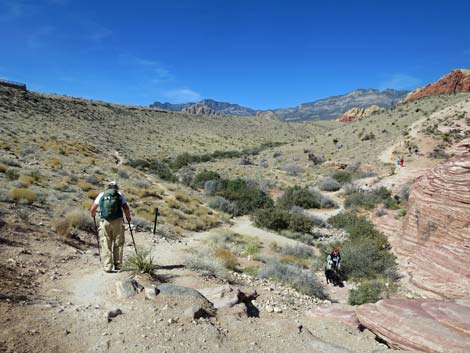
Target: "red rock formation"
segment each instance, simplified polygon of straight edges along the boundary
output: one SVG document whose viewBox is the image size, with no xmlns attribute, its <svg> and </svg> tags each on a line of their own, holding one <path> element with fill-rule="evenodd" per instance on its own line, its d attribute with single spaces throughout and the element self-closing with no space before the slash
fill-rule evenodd
<svg viewBox="0 0 470 353">
<path fill-rule="evenodd" d="M 402 234 L 396 250 L 399 256 L 404 256 L 408 257 L 407 271 L 413 284 L 420 288 L 444 298 L 470 298 L 470 154 L 461 156 L 456 157 L 439 164 L 424 175 L 418 178 L 412 188 L 408 203 L 408 212 L 403 224 Z"/>
<path fill-rule="evenodd" d="M 436 94 L 450 93 L 463 92 L 470 92 L 470 70 L 458 69 L 459 70 L 454 70 L 441 78 L 436 82 L 429 84 L 422 88 L 416 90 L 407 95 L 404 101 L 409 101 Z"/>
<path fill-rule="evenodd" d="M 470 301 L 449 302 L 426 299 L 411 300 L 407 299 L 386 299 L 373 304 L 361 305 L 356 311 L 359 322 L 394 347 L 432 353 L 457 353 L 470 352 Z"/>
<path fill-rule="evenodd" d="M 356 307 L 348 305 L 342 304 L 334 304 L 326 306 L 319 306 L 306 312 L 307 317 L 311 318 L 315 320 L 331 320 L 343 322 L 345 324 L 352 327 L 357 328 L 359 327 L 360 323 L 357 318 L 356 313 Z"/>
</svg>

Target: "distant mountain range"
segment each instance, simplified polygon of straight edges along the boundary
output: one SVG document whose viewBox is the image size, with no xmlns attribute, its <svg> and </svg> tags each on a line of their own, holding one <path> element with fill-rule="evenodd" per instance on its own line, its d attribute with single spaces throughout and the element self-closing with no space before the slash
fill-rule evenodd
<svg viewBox="0 0 470 353">
<path fill-rule="evenodd" d="M 172 111 L 184 112 L 194 114 L 219 115 L 253 116 L 257 115 L 291 121 L 310 120 L 326 120 L 335 119 L 342 114 L 352 108 L 365 108 L 375 105 L 383 108 L 387 108 L 404 99 L 410 91 L 387 89 L 382 91 L 374 89 L 358 89 L 345 94 L 326 98 L 307 103 L 303 103 L 294 108 L 285 108 L 261 111 L 235 104 L 206 99 L 199 102 L 194 102 L 182 104 L 176 104 L 155 102 L 149 106 Z"/>
</svg>

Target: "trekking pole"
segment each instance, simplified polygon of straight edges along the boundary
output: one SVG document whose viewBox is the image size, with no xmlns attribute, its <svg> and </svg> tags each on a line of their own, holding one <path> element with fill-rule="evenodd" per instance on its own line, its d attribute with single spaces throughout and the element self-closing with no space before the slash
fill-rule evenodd
<svg viewBox="0 0 470 353">
<path fill-rule="evenodd" d="M 157 208 L 155 208 L 155 213 L 154 226 L 153 233 L 155 236 L 156 232 L 157 218 L 159 214 L 159 209 Z"/>
<path fill-rule="evenodd" d="M 100 263 L 101 263 L 100 245 L 99 240 L 99 234 L 95 216 L 93 218 L 96 232 L 96 236 L 98 248 Z"/>
<path fill-rule="evenodd" d="M 129 220 L 128 223 L 128 224 L 132 239 L 135 250 L 136 255 L 138 255 L 137 249 L 136 246 L 134 239 L 132 230 L 131 225 Z"/>
</svg>

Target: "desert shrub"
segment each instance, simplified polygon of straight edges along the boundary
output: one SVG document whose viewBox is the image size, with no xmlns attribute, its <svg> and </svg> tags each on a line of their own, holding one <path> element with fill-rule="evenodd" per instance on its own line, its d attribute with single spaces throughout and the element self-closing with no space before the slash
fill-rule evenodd
<svg viewBox="0 0 470 353">
<path fill-rule="evenodd" d="M 26 188 L 15 188 L 10 191 L 10 199 L 14 202 L 24 203 L 28 204 L 32 204 L 37 198 L 37 196 L 35 192 Z"/>
<path fill-rule="evenodd" d="M 332 173 L 331 177 L 339 183 L 342 184 L 349 183 L 352 181 L 353 177 L 352 173 L 348 171 L 343 171 L 339 170 Z"/>
<path fill-rule="evenodd" d="M 132 255 L 127 258 L 123 265 L 123 270 L 128 271 L 132 273 L 132 275 L 141 274 L 148 274 L 153 275 L 154 270 L 155 266 L 154 262 L 154 258 L 151 254 L 151 250 L 140 250 L 136 255 Z"/>
<path fill-rule="evenodd" d="M 214 256 L 220 261 L 221 261 L 225 268 L 232 271 L 236 269 L 238 263 L 237 258 L 235 254 L 225 247 L 221 246 L 214 249 Z"/>
<path fill-rule="evenodd" d="M 304 168 L 294 163 L 289 163 L 291 164 L 287 164 L 282 167 L 282 171 L 283 169 L 288 175 L 295 176 L 302 174 L 305 172 Z"/>
<path fill-rule="evenodd" d="M 395 257 L 389 250 L 379 246 L 380 242 L 370 238 L 364 238 L 345 242 L 342 246 L 341 252 L 343 267 L 342 265 L 342 270 L 347 278 L 358 279 L 372 279 L 381 276 L 387 277 L 391 280 L 395 280 L 398 278 Z"/>
<path fill-rule="evenodd" d="M 390 246 L 386 237 L 381 233 L 364 217 L 358 216 L 350 212 L 344 212 L 330 218 L 327 222 L 338 228 L 345 229 L 349 234 L 349 240 L 342 244 L 341 254 L 343 263 L 342 270 L 345 276 L 354 279 L 371 279 L 380 276 L 394 280 L 398 279 L 396 261 L 395 257 L 390 251 Z"/>
<path fill-rule="evenodd" d="M 309 233 L 314 225 L 312 219 L 301 213 L 289 211 L 278 207 L 273 208 L 259 209 L 254 214 L 254 219 L 257 226 L 277 231 L 280 231 L 285 229 L 289 229 L 296 232 L 305 233 Z"/>
<path fill-rule="evenodd" d="M 327 224 L 324 220 L 317 216 L 311 214 L 307 212 L 302 208 L 297 206 L 293 206 L 290 211 L 292 214 L 297 213 L 302 215 L 310 219 L 314 226 L 320 227 L 324 227 L 328 225 Z"/>
<path fill-rule="evenodd" d="M 83 209 L 79 208 L 74 208 L 65 214 L 63 218 L 69 223 L 70 227 L 82 230 L 91 233 L 95 233 L 96 231 L 93 219 L 88 212 Z"/>
<path fill-rule="evenodd" d="M 308 258 L 313 257 L 313 251 L 310 247 L 303 245 L 298 245 L 294 246 L 286 246 L 281 249 L 281 253 L 284 255 L 293 256 L 301 258 Z"/>
<path fill-rule="evenodd" d="M 213 198 L 208 202 L 209 207 L 219 210 L 226 213 L 231 214 L 233 213 L 234 207 L 232 203 L 223 197 L 219 196 L 217 196 Z"/>
<path fill-rule="evenodd" d="M 86 192 L 86 196 L 89 198 L 94 200 L 98 195 L 99 193 L 99 191 L 95 190 L 90 190 Z"/>
<path fill-rule="evenodd" d="M 189 186 L 193 185 L 194 179 L 194 170 L 190 167 L 182 167 L 178 172 L 179 177 L 181 182 L 186 185 Z"/>
<path fill-rule="evenodd" d="M 291 214 L 287 210 L 279 208 L 268 208 L 257 210 L 254 215 L 255 223 L 259 227 L 271 229 L 277 231 L 289 228 Z"/>
<path fill-rule="evenodd" d="M 320 208 L 326 208 L 324 209 L 333 208 L 337 208 L 338 206 L 338 204 L 334 200 L 329 197 L 322 195 L 320 197 Z"/>
<path fill-rule="evenodd" d="M 20 167 L 20 164 L 16 161 L 7 157 L 0 157 L 0 163 L 11 167 Z"/>
<path fill-rule="evenodd" d="M 212 251 L 209 249 L 201 249 L 200 251 L 190 254 L 185 260 L 185 266 L 190 269 L 197 272 L 201 273 L 207 276 L 221 278 L 226 278 L 227 274 L 226 268 L 222 262 L 214 256 Z"/>
<path fill-rule="evenodd" d="M 296 232 L 305 233 L 309 233 L 314 225 L 312 220 L 308 217 L 300 213 L 292 213 L 291 211 L 290 215 L 288 228 Z"/>
<path fill-rule="evenodd" d="M 31 176 L 25 175 L 23 175 L 19 177 L 19 181 L 24 184 L 29 185 L 33 184 L 35 182 L 35 178 Z"/>
<path fill-rule="evenodd" d="M 328 178 L 325 178 L 320 181 L 318 186 L 320 190 L 325 191 L 336 191 L 340 189 L 341 187 L 340 183 L 336 180 L 330 177 L 326 177 Z"/>
<path fill-rule="evenodd" d="M 129 175 L 125 170 L 121 169 L 119 170 L 118 170 L 117 174 L 120 178 L 124 179 L 128 179 L 129 177 Z"/>
<path fill-rule="evenodd" d="M 165 180 L 172 182 L 177 182 L 177 179 L 170 168 L 167 164 L 158 160 L 154 160 L 149 163 L 149 171 L 155 174 L 162 179 Z"/>
<path fill-rule="evenodd" d="M 144 231 L 152 229 L 153 223 L 142 217 L 138 216 L 133 216 L 132 219 L 132 225 L 138 230 L 144 230 Z"/>
<path fill-rule="evenodd" d="M 78 187 L 80 187 L 84 192 L 91 190 L 93 187 L 93 185 L 83 180 L 81 180 L 77 182 Z"/>
<path fill-rule="evenodd" d="M 287 189 L 281 197 L 279 198 L 278 203 L 279 206 L 286 209 L 290 209 L 294 206 L 305 208 L 320 208 L 320 199 L 321 195 L 319 193 L 315 193 L 311 192 L 307 187 L 303 188 L 298 186 L 294 186 Z"/>
<path fill-rule="evenodd" d="M 57 168 L 61 168 L 62 166 L 62 161 L 59 159 L 54 158 L 47 160 L 45 163 L 46 165 L 51 167 L 52 168 L 56 169 Z"/>
<path fill-rule="evenodd" d="M 382 294 L 385 288 L 383 282 L 375 280 L 365 281 L 361 282 L 357 288 L 350 291 L 349 296 L 349 301 L 348 299 L 350 305 L 361 305 L 367 303 L 374 303 L 381 299 L 382 299 Z"/>
<path fill-rule="evenodd" d="M 215 180 L 220 179 L 220 175 L 216 172 L 212 171 L 202 171 L 195 176 L 193 182 L 196 187 L 200 188 L 204 187 L 206 182 L 211 180 Z"/>
<path fill-rule="evenodd" d="M 17 169 L 12 168 L 8 168 L 5 173 L 6 176 L 8 180 L 13 181 L 18 179 L 20 175 Z"/>
<path fill-rule="evenodd" d="M 4 164 L 0 163 L 0 173 L 5 173 L 7 171 L 8 167 Z"/>
<path fill-rule="evenodd" d="M 374 208 L 379 204 L 383 202 L 386 208 L 393 209 L 397 208 L 397 203 L 395 199 L 392 198 L 389 190 L 384 187 L 380 187 L 380 188 L 373 190 L 370 192 L 363 192 L 355 191 L 348 194 L 345 200 L 344 204 L 345 208 L 352 208 L 361 207 L 370 210 Z"/>
<path fill-rule="evenodd" d="M 234 209 L 233 214 L 237 216 L 247 214 L 257 209 L 261 209 L 271 207 L 273 206 L 273 201 L 267 194 L 255 186 L 250 186 L 244 179 L 236 179 L 234 180 L 223 180 L 223 187 L 221 191 L 217 192 L 217 195 L 224 197 L 230 201 L 232 201 L 234 205 Z"/>
<path fill-rule="evenodd" d="M 261 267 L 258 273 L 259 277 L 271 279 L 280 283 L 291 287 L 304 294 L 322 299 L 326 299 L 327 297 L 321 284 L 313 273 L 309 271 L 305 271 L 299 266 L 291 264 L 283 264 L 276 259 L 272 259 L 266 263 L 265 266 Z"/>
<path fill-rule="evenodd" d="M 92 174 L 93 175 L 89 175 L 85 177 L 85 181 L 88 183 L 95 185 L 97 185 L 99 182 L 99 180 L 97 176 Z"/>
<path fill-rule="evenodd" d="M 407 184 L 402 185 L 399 192 L 399 196 L 401 200 L 403 200 L 408 201 L 408 200 L 410 193 L 411 186 L 408 182 Z"/>
<path fill-rule="evenodd" d="M 187 195 L 180 192 L 175 192 L 174 195 L 176 199 L 176 200 L 187 203 L 188 202 L 190 201 L 190 197 Z"/>
<path fill-rule="evenodd" d="M 69 222 L 64 218 L 62 218 L 58 220 L 55 225 L 55 231 L 60 235 L 64 236 L 68 236 L 71 228 Z"/>
<path fill-rule="evenodd" d="M 204 187 L 205 191 L 208 195 L 213 195 L 222 190 L 224 186 L 224 184 L 222 180 L 209 180 L 204 183 Z"/>
</svg>

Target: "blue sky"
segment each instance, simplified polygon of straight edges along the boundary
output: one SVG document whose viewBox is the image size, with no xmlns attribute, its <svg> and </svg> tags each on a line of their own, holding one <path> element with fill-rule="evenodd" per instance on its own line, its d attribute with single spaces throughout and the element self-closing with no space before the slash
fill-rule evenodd
<svg viewBox="0 0 470 353">
<path fill-rule="evenodd" d="M 259 109 L 288 107 L 333 95 L 342 94 L 357 88 L 380 88 L 411 89 L 435 80 L 455 68 L 470 67 L 470 30 L 469 25 L 470 1 L 380 1 L 301 1 L 297 0 L 259 1 L 201 1 L 148 1 L 0 0 L 0 77 L 27 83 L 31 90 L 83 97 L 125 104 L 147 105 L 155 101 L 185 102 L 208 98 L 236 103 Z"/>
</svg>

